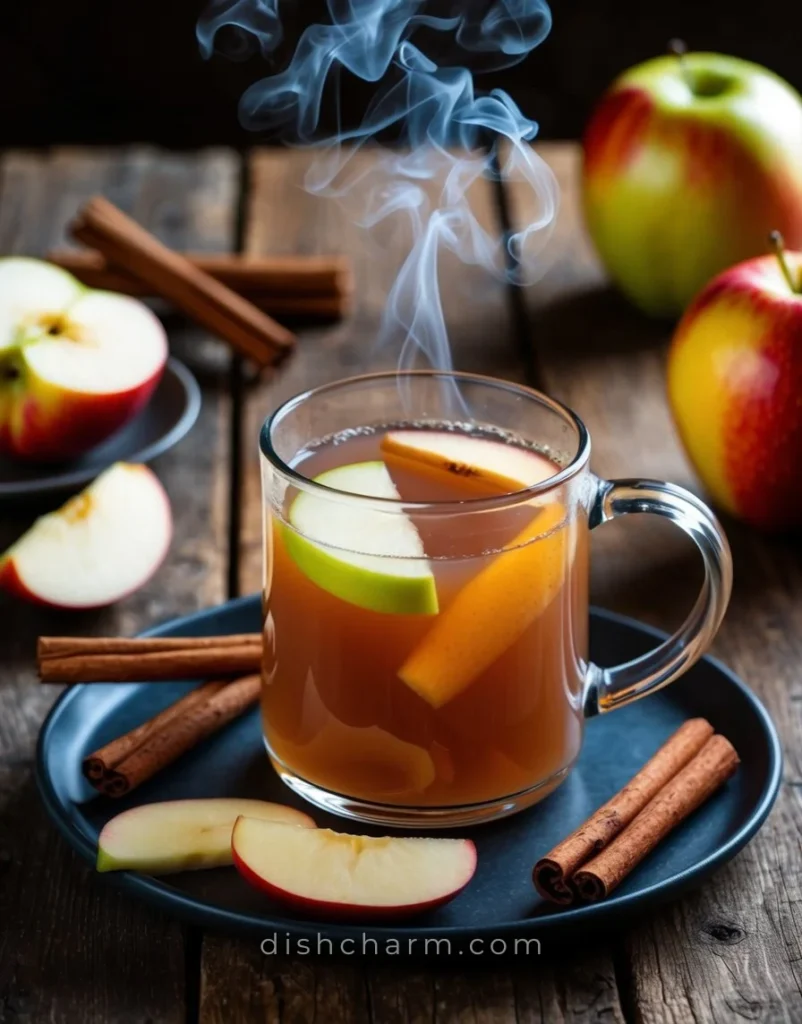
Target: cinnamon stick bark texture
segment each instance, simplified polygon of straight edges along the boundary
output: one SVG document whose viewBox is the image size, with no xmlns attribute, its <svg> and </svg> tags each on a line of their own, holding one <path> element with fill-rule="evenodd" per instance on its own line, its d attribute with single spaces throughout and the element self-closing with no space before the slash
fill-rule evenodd
<svg viewBox="0 0 802 1024">
<path fill-rule="evenodd" d="M 220 676 L 231 676 L 257 672 L 261 666 L 262 640 L 259 633 L 212 637 L 188 638 L 163 637 L 145 638 L 89 638 L 43 637 L 39 639 L 37 653 L 40 680 L 45 683 L 164 681 Z"/>
<path fill-rule="evenodd" d="M 122 268 L 148 284 L 154 293 L 167 299 L 197 322 L 230 343 L 237 351 L 261 367 L 278 362 L 291 350 L 295 341 L 294 335 L 247 300 L 169 248 L 103 197 L 96 196 L 84 206 L 71 226 L 72 236 L 89 247 L 99 250 L 110 263 Z"/>
<path fill-rule="evenodd" d="M 176 713 L 159 726 L 156 719 L 152 720 L 143 740 L 135 745 L 131 751 L 106 772 L 101 780 L 89 779 L 104 794 L 116 798 L 123 796 L 152 777 L 208 737 L 242 714 L 258 700 L 261 687 L 261 676 L 252 675 L 223 685 L 214 692 L 208 690 L 205 699 L 192 701 L 185 698 L 175 706 L 182 705 Z M 88 777 L 88 766 L 103 753 L 99 751 L 86 759 L 86 772 Z"/>
<path fill-rule="evenodd" d="M 353 305 L 353 276 L 349 262 L 342 256 L 313 256 L 253 257 L 236 254 L 189 254 L 183 254 L 193 264 L 250 301 L 269 315 L 287 319 L 339 319 L 349 314 Z M 69 271 L 90 288 L 109 290 L 137 297 L 152 297 L 155 289 L 126 269 L 112 265 L 97 250 L 54 250 L 47 255 L 51 262 Z"/>
<path fill-rule="evenodd" d="M 658 794 L 613 843 L 597 856 L 588 861 L 574 876 L 573 882 L 579 895 L 585 900 L 597 901 L 608 896 L 666 835 L 710 797 L 735 771 L 739 763 L 737 752 L 726 738 L 720 735 L 713 735 L 701 750 Z"/>
<path fill-rule="evenodd" d="M 243 295 L 257 294 L 283 296 L 331 296 L 350 295 L 354 289 L 353 272 L 348 258 L 338 255 L 299 255 L 261 256 L 232 253 L 189 253 L 180 254 L 196 267 Z M 90 250 L 52 250 L 46 255 L 49 261 L 69 271 L 91 288 L 111 288 L 112 282 L 122 284 L 121 291 L 132 289 L 131 294 L 149 294 L 147 284 L 126 268 L 109 262 L 100 251 Z"/>
<path fill-rule="evenodd" d="M 253 292 L 247 297 L 258 307 L 271 315 L 288 320 L 330 320 L 341 319 L 349 315 L 353 308 L 353 297 L 349 294 L 293 295 L 279 296 L 268 293 Z"/>
<path fill-rule="evenodd" d="M 205 702 L 227 684 L 221 681 L 213 681 L 204 684 L 186 695 L 153 718 L 107 744 L 84 759 L 82 765 L 83 774 L 91 782 L 96 785 L 104 783 L 112 770 L 152 736 L 157 731 L 173 723 L 181 716 L 193 708 Z"/>
<path fill-rule="evenodd" d="M 37 655 L 40 661 L 57 658 L 91 655 L 124 655 L 191 650 L 203 650 L 211 648 L 236 647 L 252 644 L 260 645 L 262 641 L 261 634 L 255 633 L 217 635 L 194 637 L 157 636 L 153 637 L 96 637 L 42 636 L 38 638 Z"/>
<path fill-rule="evenodd" d="M 536 863 L 533 872 L 533 882 L 540 895 L 551 902 L 570 906 L 576 895 L 570 881 L 574 873 L 588 858 L 602 850 L 628 825 L 672 778 L 699 753 L 714 732 L 712 725 L 704 718 L 687 720 L 669 739 L 622 790 L 601 807 L 581 826 Z"/>
</svg>

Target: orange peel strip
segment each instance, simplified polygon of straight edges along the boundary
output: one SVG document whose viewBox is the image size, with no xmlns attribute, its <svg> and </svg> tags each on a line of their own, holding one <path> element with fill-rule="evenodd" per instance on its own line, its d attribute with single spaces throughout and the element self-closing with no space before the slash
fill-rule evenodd
<svg viewBox="0 0 802 1024">
<path fill-rule="evenodd" d="M 411 653 L 399 671 L 400 678 L 433 707 L 440 707 L 455 697 L 475 680 L 521 637 L 528 627 L 549 605 L 561 588 L 571 559 L 574 531 L 566 519 L 566 509 L 562 503 L 556 502 L 546 506 L 524 530 L 459 592 L 450 605 L 438 615 L 432 627 Z"/>
</svg>

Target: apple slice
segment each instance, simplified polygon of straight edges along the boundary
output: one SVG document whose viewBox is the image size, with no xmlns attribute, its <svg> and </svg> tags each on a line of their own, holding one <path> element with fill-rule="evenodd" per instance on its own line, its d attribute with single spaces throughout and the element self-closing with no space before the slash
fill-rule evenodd
<svg viewBox="0 0 802 1024">
<path fill-rule="evenodd" d="M 325 829 L 305 830 L 286 825 L 243 817 L 235 823 L 232 838 L 234 864 L 245 880 L 278 900 L 294 908 L 335 917 L 395 917 L 421 912 L 449 901 L 466 886 L 474 874 L 477 861 L 476 848 L 471 840 L 455 839 L 354 836 Z"/>
<path fill-rule="evenodd" d="M 162 375 L 168 352 L 166 336 L 159 319 L 141 302 L 130 297 L 87 289 L 67 272 L 41 261 L 24 258 L 0 258 L 0 453 L 37 460 L 54 460 L 75 457 L 101 442 L 133 416 L 146 402 Z"/>
<path fill-rule="evenodd" d="M 480 496 L 514 492 L 542 482 L 559 472 L 559 467 L 543 455 L 525 448 L 463 433 L 444 431 L 412 430 L 389 431 L 382 439 L 381 448 L 383 457 L 390 467 L 396 466 L 417 474 L 436 475 L 451 474 Z"/>
<path fill-rule="evenodd" d="M 451 604 L 441 613 L 399 670 L 399 677 L 434 708 L 447 703 L 478 677 L 520 637 L 531 623 L 544 611 L 560 590 L 572 557 L 573 526 L 565 522 L 566 512 L 562 504 L 556 502 L 545 507 L 510 544 L 458 592 Z"/>
<path fill-rule="evenodd" d="M 152 576 L 168 552 L 172 531 L 172 517 L 167 495 L 154 473 L 143 465 L 117 463 L 104 472 L 86 489 L 57 511 L 42 517 L 0 558 L 0 587 L 35 603 L 70 609 L 94 608 L 108 605 L 137 589 Z"/>
<path fill-rule="evenodd" d="M 309 816 L 294 808 L 258 800 L 218 798 L 214 799 L 189 799 L 147 804 L 123 812 L 110 820 L 101 831 L 98 842 L 97 871 L 102 872 L 128 869 L 157 874 L 223 866 L 232 864 L 232 830 L 239 816 L 282 822 L 296 827 L 315 828 L 315 823 Z"/>
<path fill-rule="evenodd" d="M 419 534 L 410 519 L 398 510 L 389 513 L 303 491 L 294 500 L 289 511 L 289 526 L 282 531 L 286 550 L 301 570 L 320 587 L 347 602 L 373 611 L 394 614 L 433 615 L 438 609 L 436 586 Z M 341 466 L 315 477 L 315 482 L 339 491 L 378 498 L 399 500 L 399 496 L 384 463 L 376 461 Z"/>
</svg>

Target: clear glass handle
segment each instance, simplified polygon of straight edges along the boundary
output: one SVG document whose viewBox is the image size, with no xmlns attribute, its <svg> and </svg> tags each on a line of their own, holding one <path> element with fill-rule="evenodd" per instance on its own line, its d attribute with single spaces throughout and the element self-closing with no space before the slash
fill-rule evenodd
<svg viewBox="0 0 802 1024">
<path fill-rule="evenodd" d="M 697 545 L 704 564 L 705 576 L 701 590 L 691 613 L 678 631 L 654 650 L 629 662 L 610 668 L 602 668 L 591 663 L 588 670 L 584 706 L 585 716 L 607 712 L 667 685 L 688 669 L 705 651 L 718 629 L 727 607 L 732 587 L 732 561 L 728 542 L 715 516 L 699 499 L 681 487 L 660 481 L 631 479 L 612 481 L 597 480 L 597 494 L 590 511 L 590 529 L 594 528 L 614 518 L 635 513 L 651 513 L 668 518 L 682 529 Z"/>
</svg>

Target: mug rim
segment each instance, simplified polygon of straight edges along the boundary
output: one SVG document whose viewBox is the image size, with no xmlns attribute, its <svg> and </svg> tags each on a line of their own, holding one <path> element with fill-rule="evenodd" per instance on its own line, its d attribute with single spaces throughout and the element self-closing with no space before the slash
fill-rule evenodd
<svg viewBox="0 0 802 1024">
<path fill-rule="evenodd" d="M 284 401 L 264 420 L 260 431 L 259 444 L 261 453 L 274 468 L 299 489 L 323 495 L 328 499 L 369 506 L 386 511 L 407 511 L 441 513 L 448 511 L 472 512 L 502 508 L 523 502 L 561 486 L 576 476 L 588 464 L 591 447 L 590 435 L 583 421 L 570 407 L 533 387 L 481 374 L 453 370 L 422 369 L 378 371 L 343 378 L 307 389 Z M 576 451 L 566 466 L 549 478 L 516 491 L 490 497 L 473 497 L 415 502 L 363 495 L 322 484 L 306 476 L 290 465 L 277 453 L 272 441 L 272 433 L 282 419 L 308 401 L 331 392 L 361 383 L 384 382 L 407 378 L 450 378 L 459 382 L 485 385 L 525 397 L 549 408 L 575 429 L 577 437 Z"/>
</svg>

